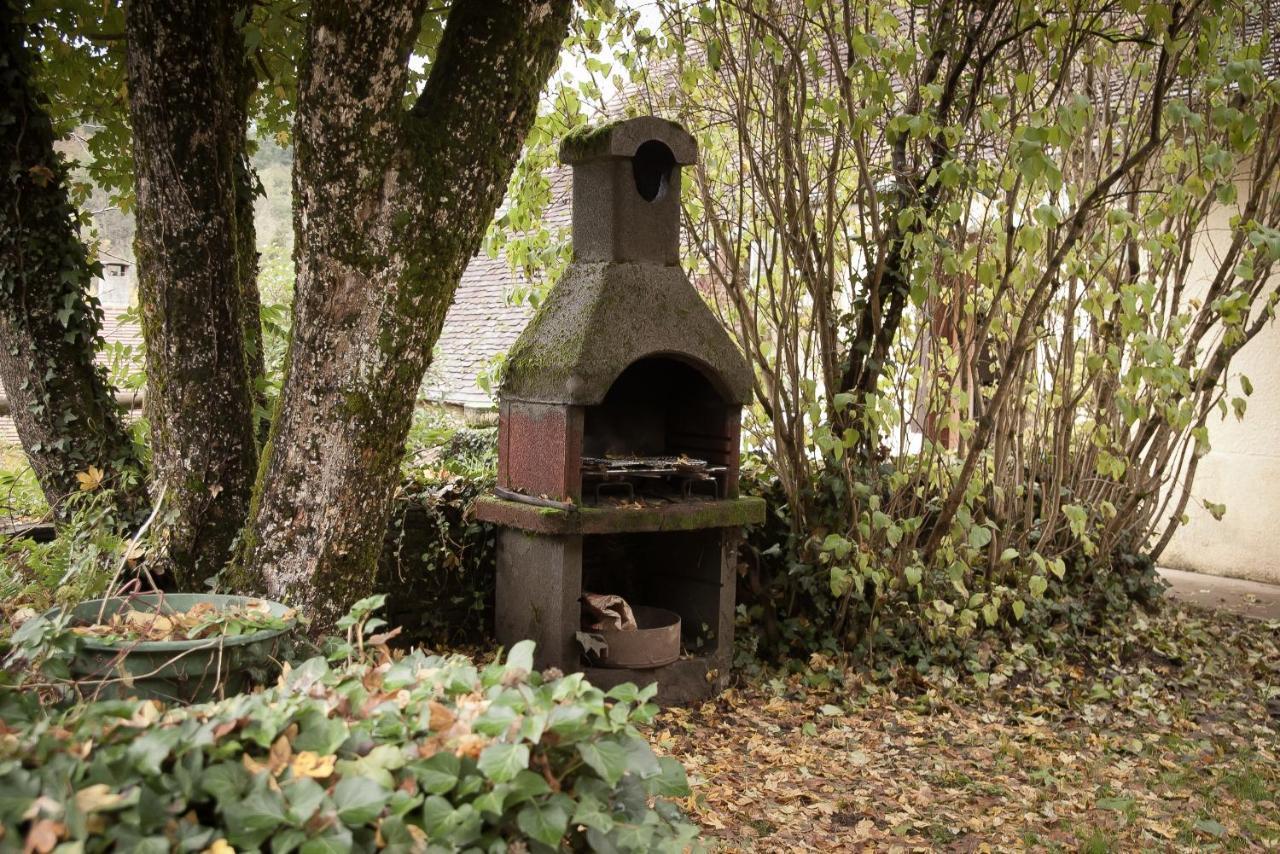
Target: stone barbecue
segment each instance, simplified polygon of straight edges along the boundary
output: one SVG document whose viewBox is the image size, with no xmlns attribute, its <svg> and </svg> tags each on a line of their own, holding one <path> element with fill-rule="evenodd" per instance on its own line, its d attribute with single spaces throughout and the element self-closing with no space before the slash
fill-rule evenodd
<svg viewBox="0 0 1280 854">
<path fill-rule="evenodd" d="M 561 145 L 560 159 L 573 167 L 573 260 L 511 351 L 500 390 L 499 465 L 496 493 L 477 502 L 477 517 L 498 525 L 496 628 L 500 642 L 537 641 L 537 666 L 586 672 L 597 685 L 658 682 L 661 702 L 682 702 L 710 696 L 725 686 L 732 657 L 736 556 L 742 525 L 763 520 L 764 502 L 738 493 L 740 417 L 753 389 L 749 365 L 679 267 L 680 169 L 697 161 L 697 143 L 678 124 L 643 116 L 568 136 Z M 620 596 L 638 612 L 679 615 L 679 658 L 653 668 L 610 667 L 583 624 L 583 598 L 585 593 Z"/>
</svg>

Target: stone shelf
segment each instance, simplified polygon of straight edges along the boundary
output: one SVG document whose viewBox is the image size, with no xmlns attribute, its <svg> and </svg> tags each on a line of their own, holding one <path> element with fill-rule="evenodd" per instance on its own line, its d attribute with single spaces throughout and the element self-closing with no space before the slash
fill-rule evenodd
<svg viewBox="0 0 1280 854">
<path fill-rule="evenodd" d="M 475 517 L 482 521 L 516 528 L 533 533 L 552 536 L 681 531 L 738 527 L 762 522 L 765 517 L 765 501 L 757 497 L 743 497 L 731 499 L 685 501 L 644 507 L 587 506 L 569 510 L 537 506 L 485 495 L 475 502 Z"/>
</svg>

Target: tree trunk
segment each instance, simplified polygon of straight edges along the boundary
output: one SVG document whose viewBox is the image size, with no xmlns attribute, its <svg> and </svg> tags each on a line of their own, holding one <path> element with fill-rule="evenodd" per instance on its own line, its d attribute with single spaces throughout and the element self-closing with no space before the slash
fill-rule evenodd
<svg viewBox="0 0 1280 854">
<path fill-rule="evenodd" d="M 55 134 L 42 97 L 34 88 L 35 57 L 25 41 L 26 30 L 7 0 L 0 0 L 0 144 L 4 165 L 0 229 L 0 373 L 17 431 L 51 509 L 60 510 L 62 499 L 82 486 L 75 476 L 94 466 L 104 473 L 103 485 L 117 489 L 126 523 L 147 504 L 143 472 L 104 370 L 93 363 L 101 333 L 102 309 L 90 293 L 91 280 L 99 266 L 90 263 L 78 233 L 79 215 L 67 197 L 66 168 L 54 150 Z"/>
<path fill-rule="evenodd" d="M 355 11 L 343 3 L 317 1 L 312 6 L 306 58 L 300 75 L 294 177 L 297 285 L 293 334 L 281 398 L 267 446 L 244 546 L 242 580 L 303 608 L 320 627 L 332 624 L 354 601 L 370 593 L 414 402 L 458 280 L 495 212 L 567 30 L 571 0 L 455 0 L 424 90 L 410 111 L 403 108 L 409 54 L 424 4 L 370 3 Z"/>
<path fill-rule="evenodd" d="M 163 537 L 167 561 L 180 586 L 192 589 L 225 565 L 245 517 L 258 460 L 254 434 L 252 374 L 255 354 L 244 331 L 256 323 L 256 283 L 244 279 L 252 273 L 251 205 L 240 202 L 247 88 L 243 41 L 234 20 L 235 4 L 213 4 L 196 0 L 133 0 L 127 4 L 128 70 L 137 194 L 137 249 L 141 313 L 147 348 L 147 413 L 152 426 L 153 476 L 170 497 Z"/>
</svg>

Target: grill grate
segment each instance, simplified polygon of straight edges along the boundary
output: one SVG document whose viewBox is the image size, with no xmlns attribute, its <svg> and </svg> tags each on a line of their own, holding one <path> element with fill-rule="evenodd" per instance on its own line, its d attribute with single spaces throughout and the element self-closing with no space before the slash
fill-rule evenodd
<svg viewBox="0 0 1280 854">
<path fill-rule="evenodd" d="M 651 493 L 665 488 L 676 493 L 681 498 L 709 497 L 715 499 L 720 497 L 720 481 L 717 475 L 723 475 L 728 467 L 710 465 L 707 461 L 682 455 L 678 456 L 640 456 L 582 457 L 582 469 L 584 490 L 589 487 L 597 502 L 609 497 L 626 501 L 635 500 L 638 487 Z"/>
</svg>

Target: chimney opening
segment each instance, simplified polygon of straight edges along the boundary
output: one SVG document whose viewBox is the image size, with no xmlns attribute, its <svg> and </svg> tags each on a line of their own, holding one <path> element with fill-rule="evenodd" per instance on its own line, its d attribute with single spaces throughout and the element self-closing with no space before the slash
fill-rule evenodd
<svg viewBox="0 0 1280 854">
<path fill-rule="evenodd" d="M 665 195 L 669 183 L 671 171 L 675 164 L 675 157 L 668 146 L 658 140 L 651 140 L 640 145 L 632 159 L 633 175 L 638 193 L 648 202 L 656 201 Z"/>
</svg>

